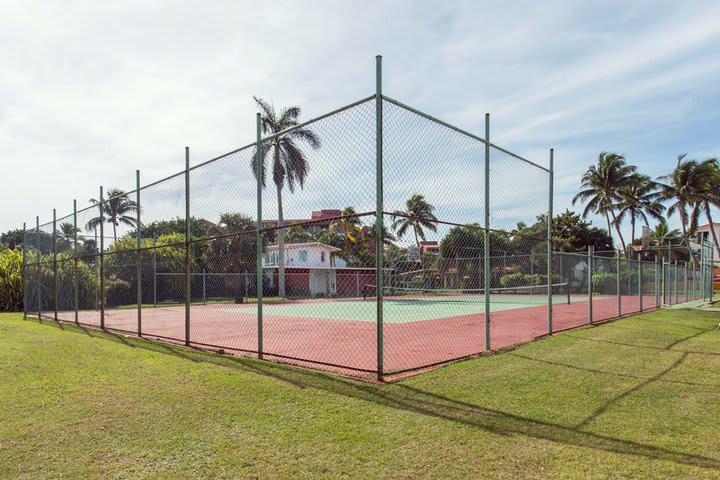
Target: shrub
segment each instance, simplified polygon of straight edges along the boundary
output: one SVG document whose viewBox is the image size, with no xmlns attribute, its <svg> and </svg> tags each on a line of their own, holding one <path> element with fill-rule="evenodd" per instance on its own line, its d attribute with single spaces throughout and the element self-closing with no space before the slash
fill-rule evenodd
<svg viewBox="0 0 720 480">
<path fill-rule="evenodd" d="M 22 252 L 7 249 L 0 252 L 0 310 L 5 311 L 18 311 L 23 309 L 23 291 L 22 268 L 23 261 Z"/>
<path fill-rule="evenodd" d="M 611 291 L 615 292 L 617 285 L 617 277 L 615 273 L 594 273 L 592 277 L 593 290 L 602 293 Z"/>
<path fill-rule="evenodd" d="M 545 285 L 547 284 L 547 275 L 533 274 L 514 273 L 505 275 L 500 278 L 500 286 L 509 288 L 514 287 Z M 553 283 L 560 283 L 560 275 L 553 275 L 552 278 Z"/>
</svg>

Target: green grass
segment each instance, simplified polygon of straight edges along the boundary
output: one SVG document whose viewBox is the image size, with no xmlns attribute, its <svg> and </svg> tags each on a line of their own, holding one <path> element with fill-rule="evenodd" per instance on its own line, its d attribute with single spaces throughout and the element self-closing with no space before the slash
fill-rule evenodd
<svg viewBox="0 0 720 480">
<path fill-rule="evenodd" d="M 162 345 L 50 322 L 24 321 L 16 314 L 0 314 L 0 477 L 5 478 L 436 478 L 720 478 L 720 313 L 673 310 L 633 317 L 602 326 L 566 332 L 507 353 L 467 361 L 391 385 L 366 384 L 314 371 Z"/>
</svg>

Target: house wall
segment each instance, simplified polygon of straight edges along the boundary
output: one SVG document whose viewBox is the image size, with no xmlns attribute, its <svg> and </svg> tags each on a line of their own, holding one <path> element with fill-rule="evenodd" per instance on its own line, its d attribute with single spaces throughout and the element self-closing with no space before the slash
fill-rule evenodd
<svg viewBox="0 0 720 480">
<path fill-rule="evenodd" d="M 346 267 L 346 261 L 336 256 L 332 265 L 330 260 L 332 252 L 329 248 L 318 245 L 309 245 L 309 246 L 285 248 L 285 267 L 295 267 L 300 268 L 304 267 L 311 268 L 333 268 L 331 267 L 342 268 Z M 300 251 L 307 251 L 307 261 L 300 261 Z M 267 261 L 268 253 L 264 259 L 264 266 L 270 265 Z M 326 253 L 324 261 L 322 259 L 322 252 Z"/>
</svg>

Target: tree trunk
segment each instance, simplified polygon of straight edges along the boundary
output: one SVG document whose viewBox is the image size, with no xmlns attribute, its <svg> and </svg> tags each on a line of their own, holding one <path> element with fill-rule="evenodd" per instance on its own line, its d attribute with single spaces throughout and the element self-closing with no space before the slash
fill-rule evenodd
<svg viewBox="0 0 720 480">
<path fill-rule="evenodd" d="M 623 252 L 627 253 L 626 249 L 626 245 L 623 237 L 621 233 L 620 228 L 616 221 L 616 217 L 613 210 L 609 210 L 613 218 L 613 223 L 615 224 L 616 230 L 620 240 Z"/>
<path fill-rule="evenodd" d="M 611 238 L 612 240 L 612 233 L 611 224 L 609 216 L 607 212 L 605 212 L 606 219 L 607 225 L 607 230 L 608 234 Z"/>
<path fill-rule="evenodd" d="M 282 199 L 282 184 L 277 185 L 278 217 L 278 291 L 278 295 L 281 299 L 285 299 L 285 274 L 284 251 L 285 239 Z"/>
<path fill-rule="evenodd" d="M 115 222 L 113 220 L 113 233 L 114 241 L 117 242 L 117 226 Z"/>
<path fill-rule="evenodd" d="M 634 245 L 635 235 L 635 219 L 633 216 L 631 219 L 631 245 Z"/>
</svg>

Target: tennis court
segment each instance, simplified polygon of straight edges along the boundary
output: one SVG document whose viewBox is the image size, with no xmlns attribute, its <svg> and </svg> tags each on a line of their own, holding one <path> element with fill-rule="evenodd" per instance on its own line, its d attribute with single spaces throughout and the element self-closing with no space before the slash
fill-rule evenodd
<svg viewBox="0 0 720 480">
<path fill-rule="evenodd" d="M 376 343 L 377 339 L 376 302 L 373 298 L 295 300 L 279 304 L 264 304 L 262 318 L 262 357 L 369 379 L 377 372 Z M 435 365 L 476 354 L 484 350 L 485 334 L 484 294 L 453 294 L 424 291 L 423 295 L 386 296 L 383 301 L 384 317 L 384 366 L 388 377 L 400 377 Z M 258 320 L 257 303 L 191 305 L 190 345 L 254 357 L 258 356 Z M 506 293 L 490 296 L 490 331 L 493 348 L 497 349 L 528 341 L 548 333 L 547 295 L 537 294 L 516 294 Z M 143 337 L 185 343 L 185 305 L 143 308 L 141 329 Z M 553 296 L 554 330 L 559 331 L 587 323 L 588 299 L 583 295 L 568 295 L 564 292 Z M 105 310 L 105 329 L 134 335 L 138 333 L 137 311 L 131 307 Z M 593 300 L 593 310 L 598 318 L 616 316 L 616 298 L 612 296 L 596 296 Z M 100 311 L 79 311 L 78 323 L 96 327 L 100 327 Z M 74 322 L 74 311 L 59 311 L 58 320 Z M 640 303 L 637 297 L 623 297 L 623 306 L 629 309 Z"/>
</svg>

